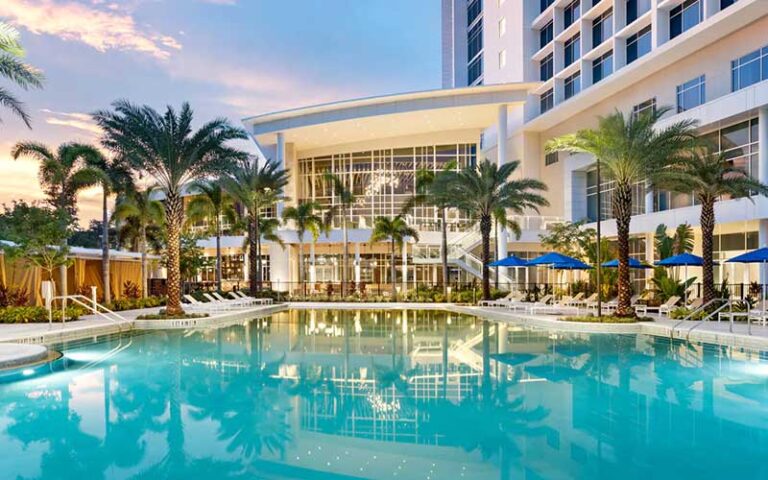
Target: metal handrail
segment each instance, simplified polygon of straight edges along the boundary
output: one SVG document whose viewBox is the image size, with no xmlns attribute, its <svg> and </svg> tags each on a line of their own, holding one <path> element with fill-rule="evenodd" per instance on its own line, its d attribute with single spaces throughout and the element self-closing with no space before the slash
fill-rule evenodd
<svg viewBox="0 0 768 480">
<path fill-rule="evenodd" d="M 126 322 L 127 319 L 113 311 L 91 299 L 82 295 L 66 295 L 62 296 L 55 296 L 51 298 L 51 302 L 55 300 L 62 300 L 62 324 L 66 324 L 66 301 L 72 300 L 71 301 L 85 308 L 99 316 L 115 323 Z M 52 325 L 52 308 L 49 306 L 49 324 Z M 100 307 L 104 312 L 98 311 Z M 83 298 L 85 302 L 81 300 Z"/>
<path fill-rule="evenodd" d="M 670 338 L 672 338 L 674 333 L 678 326 L 689 320 L 695 315 L 699 312 L 707 308 L 711 305 L 717 302 L 727 302 L 729 299 L 713 299 L 708 302 L 695 309 L 691 312 L 685 317 L 676 323 L 672 328 L 670 334 Z"/>
<path fill-rule="evenodd" d="M 727 307 L 731 308 L 730 309 L 730 317 L 729 330 L 731 334 L 733 331 L 733 305 L 736 301 L 730 299 L 726 299 L 724 304 L 702 319 L 701 322 L 694 325 L 689 329 L 686 336 L 686 340 L 690 339 L 691 332 L 713 317 L 713 316 L 717 315 Z"/>
</svg>

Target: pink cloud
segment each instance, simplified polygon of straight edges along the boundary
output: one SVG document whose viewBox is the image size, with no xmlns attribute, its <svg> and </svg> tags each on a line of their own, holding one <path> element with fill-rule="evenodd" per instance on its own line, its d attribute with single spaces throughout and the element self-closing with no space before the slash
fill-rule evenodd
<svg viewBox="0 0 768 480">
<path fill-rule="evenodd" d="M 91 6 L 69 1 L 39 0 L 1 0 L 0 5 L 0 15 L 19 27 L 23 27 L 35 34 L 55 36 L 63 40 L 81 42 L 101 52 L 112 50 L 131 51 L 149 55 L 160 60 L 167 60 L 173 52 L 182 48 L 181 44 L 173 37 L 150 31 L 137 25 L 133 17 L 119 8 L 116 4 L 103 4 L 96 2 Z"/>
</svg>

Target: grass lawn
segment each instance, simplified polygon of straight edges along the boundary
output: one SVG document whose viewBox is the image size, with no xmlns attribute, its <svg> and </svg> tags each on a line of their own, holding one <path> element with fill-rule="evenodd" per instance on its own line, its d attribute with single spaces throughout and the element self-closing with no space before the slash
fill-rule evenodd
<svg viewBox="0 0 768 480">
<path fill-rule="evenodd" d="M 141 315 L 137 317 L 137 320 L 159 320 L 192 319 L 196 319 L 209 317 L 209 314 L 205 313 L 186 313 L 182 315 L 166 315 L 164 311 L 162 311 L 158 314 L 151 314 Z"/>
<path fill-rule="evenodd" d="M 646 317 L 621 317 L 606 315 L 599 317 L 591 315 L 586 316 L 574 316 L 561 318 L 561 321 L 584 323 L 596 323 L 619 324 L 624 324 L 651 321 L 651 319 Z"/>
</svg>

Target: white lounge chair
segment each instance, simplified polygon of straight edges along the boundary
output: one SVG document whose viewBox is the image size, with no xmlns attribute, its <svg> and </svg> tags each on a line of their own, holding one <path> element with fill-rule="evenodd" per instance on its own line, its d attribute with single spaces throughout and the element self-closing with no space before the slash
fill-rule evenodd
<svg viewBox="0 0 768 480">
<path fill-rule="evenodd" d="M 553 299 L 553 295 L 547 294 L 539 299 L 538 301 L 532 302 L 524 302 L 510 303 L 505 306 L 512 310 L 517 311 L 521 311 L 528 312 L 532 307 L 537 306 L 548 306 Z"/>
<path fill-rule="evenodd" d="M 264 305 L 271 305 L 274 303 L 272 298 L 258 298 L 247 295 L 240 291 L 233 291 L 231 293 L 243 299 L 247 299 L 252 301 L 257 304 Z"/>
<path fill-rule="evenodd" d="M 226 302 L 240 306 L 252 305 L 254 303 L 243 299 L 228 299 L 222 296 L 217 292 L 211 292 L 211 296 L 213 296 L 217 300 L 221 302 Z"/>
<path fill-rule="evenodd" d="M 186 302 L 184 306 L 192 310 L 208 311 L 225 310 L 230 308 L 229 306 L 216 303 L 205 302 L 201 302 L 189 294 L 184 294 L 183 298 Z"/>
<path fill-rule="evenodd" d="M 523 297 L 520 292 L 510 292 L 504 297 L 499 299 L 493 300 L 484 300 L 479 302 L 478 306 L 502 307 L 506 306 L 510 303 L 517 303 L 521 301 Z"/>
<path fill-rule="evenodd" d="M 240 302 L 225 300 L 219 300 L 215 298 L 211 295 L 207 293 L 203 293 L 202 296 L 212 304 L 224 306 L 231 308 L 243 308 L 244 304 Z"/>
<path fill-rule="evenodd" d="M 573 299 L 572 297 L 565 297 L 558 302 L 551 305 L 545 305 L 533 306 L 529 309 L 531 314 L 542 313 L 561 314 L 559 313 L 569 313 L 577 315 L 579 314 L 579 308 L 572 305 Z"/>
<path fill-rule="evenodd" d="M 661 315 L 668 315 L 671 311 L 677 304 L 680 300 L 680 296 L 672 296 L 665 302 L 657 307 L 644 305 L 636 305 L 635 308 L 636 313 L 645 315 L 649 313 L 649 311 L 654 311 Z"/>
</svg>

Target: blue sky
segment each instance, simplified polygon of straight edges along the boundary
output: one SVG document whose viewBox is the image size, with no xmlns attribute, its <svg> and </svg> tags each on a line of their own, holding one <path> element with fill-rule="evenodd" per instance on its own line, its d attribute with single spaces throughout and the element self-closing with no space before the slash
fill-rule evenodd
<svg viewBox="0 0 768 480">
<path fill-rule="evenodd" d="M 35 120 L 31 132 L 5 110 L 0 110 L 0 196 L 0 203 L 16 199 L 32 200 L 42 198 L 36 180 L 36 164 L 30 160 L 12 161 L 7 153 L 17 140 L 35 140 L 54 146 L 66 141 L 98 142 L 98 132 L 86 115 L 120 97 L 159 108 L 187 100 L 192 104 L 200 121 L 223 115 L 235 122 L 246 116 L 293 107 L 357 97 L 440 87 L 440 0 L 0 0 L 0 18 L 19 28 L 30 62 L 44 71 L 47 83 L 43 91 L 19 92 Z M 81 221 L 96 216 L 100 199 L 97 191 L 87 191 L 80 197 Z"/>
</svg>

